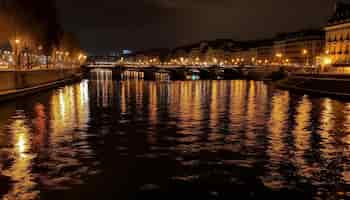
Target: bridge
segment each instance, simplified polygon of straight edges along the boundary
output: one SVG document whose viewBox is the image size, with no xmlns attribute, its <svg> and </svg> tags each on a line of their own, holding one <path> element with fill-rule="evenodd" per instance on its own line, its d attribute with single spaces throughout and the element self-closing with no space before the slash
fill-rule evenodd
<svg viewBox="0 0 350 200">
<path fill-rule="evenodd" d="M 112 70 L 114 79 L 122 79 L 126 77 L 130 77 L 148 80 L 166 79 L 173 80 L 203 79 L 234 79 L 247 78 L 251 77 L 253 79 L 266 79 L 273 71 L 278 71 L 279 67 L 268 68 L 260 66 L 249 66 L 241 67 L 243 66 L 223 65 L 170 65 L 152 64 L 152 65 L 129 63 L 102 61 L 97 62 L 89 63 L 85 66 L 86 71 L 90 71 L 98 69 L 108 69 Z"/>
</svg>

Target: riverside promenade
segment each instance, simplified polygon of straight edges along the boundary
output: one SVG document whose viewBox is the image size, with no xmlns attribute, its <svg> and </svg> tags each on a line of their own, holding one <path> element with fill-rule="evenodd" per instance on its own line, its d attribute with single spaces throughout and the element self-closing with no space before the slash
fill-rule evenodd
<svg viewBox="0 0 350 200">
<path fill-rule="evenodd" d="M 82 77 L 82 72 L 81 68 L 77 67 L 64 67 L 66 68 L 54 69 L 40 69 L 22 70 L 0 69 L 0 101 L 8 100 L 17 97 L 35 93 L 44 90 L 78 79 Z"/>
</svg>

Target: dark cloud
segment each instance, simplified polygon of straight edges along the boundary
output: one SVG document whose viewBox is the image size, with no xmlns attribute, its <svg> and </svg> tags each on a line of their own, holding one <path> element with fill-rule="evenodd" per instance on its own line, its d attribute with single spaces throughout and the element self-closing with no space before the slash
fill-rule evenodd
<svg viewBox="0 0 350 200">
<path fill-rule="evenodd" d="M 278 32 L 293 31 L 304 28 L 319 27 L 324 25 L 333 8 L 334 0 L 191 0 L 128 0 L 124 1 L 112 0 L 60 0 L 56 2 L 60 8 L 61 18 L 65 27 L 78 33 L 84 47 L 93 52 L 105 52 L 121 48 L 144 49 L 156 47 L 170 47 L 205 39 L 225 38 L 242 39 L 253 39 L 271 36 Z"/>
</svg>

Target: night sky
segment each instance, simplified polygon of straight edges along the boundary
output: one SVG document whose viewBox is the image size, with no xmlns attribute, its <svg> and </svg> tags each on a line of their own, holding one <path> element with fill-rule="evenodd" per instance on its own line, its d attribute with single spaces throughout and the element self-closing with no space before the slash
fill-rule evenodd
<svg viewBox="0 0 350 200">
<path fill-rule="evenodd" d="M 82 47 L 90 53 L 99 54 L 110 52 L 119 49 L 125 49 L 140 50 L 152 48 L 169 48 L 202 40 L 208 40 L 220 38 L 231 38 L 236 40 L 259 39 L 272 36 L 276 33 L 294 31 L 301 29 L 319 27 L 325 24 L 334 7 L 334 0 L 122 0 L 57 0 L 61 21 L 64 28 L 77 33 L 82 43 Z"/>
</svg>

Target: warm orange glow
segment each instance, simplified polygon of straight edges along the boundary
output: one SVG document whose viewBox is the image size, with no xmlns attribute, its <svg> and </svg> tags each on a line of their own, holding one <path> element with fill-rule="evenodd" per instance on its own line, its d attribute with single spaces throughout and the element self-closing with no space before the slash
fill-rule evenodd
<svg viewBox="0 0 350 200">
<path fill-rule="evenodd" d="M 307 129 L 310 127 L 311 121 L 312 103 L 309 98 L 309 97 L 305 95 L 301 100 L 300 98 L 299 104 L 297 107 L 297 112 L 295 117 L 296 121 L 296 125 L 293 131 L 293 134 L 295 138 L 295 146 L 296 150 L 295 157 L 294 159 L 297 166 L 299 166 L 297 172 L 298 174 L 302 174 L 306 176 L 311 176 L 312 173 L 315 173 L 315 168 L 314 168 L 307 163 L 304 157 L 304 156 L 310 148 L 310 143 L 311 131 Z"/>
<path fill-rule="evenodd" d="M 328 56 L 324 56 L 326 57 L 323 57 L 322 61 L 322 65 L 327 66 L 327 65 L 331 65 L 332 63 L 332 59 Z"/>
<path fill-rule="evenodd" d="M 14 154 L 14 158 L 13 165 L 9 168 L 1 172 L 6 176 L 10 176 L 15 183 L 14 183 L 13 187 L 9 193 L 4 196 L 4 199 L 36 199 L 38 194 L 37 192 L 32 189 L 36 186 L 33 175 L 30 171 L 31 164 L 35 156 L 28 152 L 30 148 L 31 143 L 30 136 L 30 129 L 27 124 L 25 114 L 20 114 L 19 118 L 13 121 L 13 122 L 10 126 L 10 130 L 13 135 L 12 142 L 14 143 L 13 150 Z"/>
<path fill-rule="evenodd" d="M 303 55 L 307 55 L 308 54 L 308 50 L 307 49 L 303 49 L 302 52 Z"/>
</svg>

